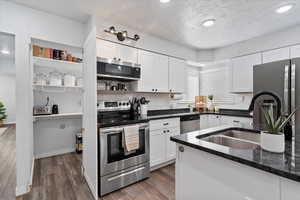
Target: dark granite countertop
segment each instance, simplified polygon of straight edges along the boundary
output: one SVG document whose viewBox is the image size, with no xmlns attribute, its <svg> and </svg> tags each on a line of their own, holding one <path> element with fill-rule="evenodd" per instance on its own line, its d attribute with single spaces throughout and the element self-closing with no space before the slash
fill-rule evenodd
<svg viewBox="0 0 300 200">
<path fill-rule="evenodd" d="M 268 172 L 272 173 L 276 175 L 300 182 L 300 144 L 295 143 L 294 146 L 291 141 L 286 141 L 285 152 L 281 154 L 273 153 L 264 150 L 259 147 L 253 149 L 249 149 L 245 150 L 232 148 L 225 146 L 216 144 L 202 140 L 200 139 L 212 135 L 217 134 L 220 132 L 232 129 L 251 130 L 249 126 L 248 129 L 238 127 L 226 126 L 219 126 L 221 127 L 211 128 L 204 130 L 192 132 L 173 137 L 172 136 L 171 140 L 177 143 L 181 144 L 203 151 L 237 162 L 249 166 Z M 255 134 L 260 134 L 258 133 L 252 133 Z"/>
<path fill-rule="evenodd" d="M 223 113 L 219 112 L 207 112 L 209 111 L 203 112 L 189 112 L 189 109 L 168 109 L 166 110 L 160 110 L 150 111 L 150 115 L 146 116 L 141 116 L 137 118 L 132 120 L 128 120 L 118 121 L 106 123 L 98 123 L 98 127 L 101 128 L 116 126 L 128 125 L 130 124 L 143 123 L 152 120 L 164 119 L 171 118 L 175 118 L 183 116 L 194 115 L 222 115 L 226 116 L 245 117 L 251 117 L 250 115 L 246 114 L 245 113 L 238 110 L 233 110 L 230 112 Z"/>
</svg>

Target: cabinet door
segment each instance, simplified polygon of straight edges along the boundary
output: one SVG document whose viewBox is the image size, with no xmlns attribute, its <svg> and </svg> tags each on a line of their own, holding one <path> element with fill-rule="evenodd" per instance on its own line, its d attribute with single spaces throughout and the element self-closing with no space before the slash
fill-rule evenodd
<svg viewBox="0 0 300 200">
<path fill-rule="evenodd" d="M 300 56 L 300 45 L 296 45 L 298 46 L 292 46 L 291 49 L 291 59 L 295 58 L 299 58 Z"/>
<path fill-rule="evenodd" d="M 208 124 L 209 128 L 216 127 L 221 125 L 220 116 L 218 115 L 208 115 Z"/>
<path fill-rule="evenodd" d="M 253 66 L 256 65 L 261 64 L 261 54 L 255 54 L 247 56 L 232 59 L 232 92 L 253 92 Z"/>
<path fill-rule="evenodd" d="M 117 59 L 118 57 L 118 53 L 116 44 L 114 43 L 103 40 L 97 39 L 97 43 L 96 47 L 97 51 L 97 57 L 101 58 L 102 59 L 113 60 L 114 58 Z"/>
<path fill-rule="evenodd" d="M 141 66 L 141 78 L 139 82 L 138 83 L 138 91 L 141 92 L 168 92 L 168 57 L 163 55 L 155 54 L 150 52 L 139 50 L 139 63 Z"/>
<path fill-rule="evenodd" d="M 184 93 L 186 85 L 186 70 L 185 61 L 183 60 L 178 59 L 169 57 L 169 88 L 170 92 Z"/>
<path fill-rule="evenodd" d="M 176 143 L 171 141 L 170 138 L 170 137 L 178 135 L 180 135 L 180 128 L 175 128 L 167 130 L 166 139 L 166 148 L 167 146 L 166 153 L 166 158 L 167 160 L 165 161 L 169 161 L 172 160 L 176 158 Z"/>
<path fill-rule="evenodd" d="M 263 53 L 263 63 L 267 63 L 272 62 L 283 60 L 290 59 L 290 48 L 288 47 L 284 48 L 282 48 L 274 50 L 268 51 Z"/>
<path fill-rule="evenodd" d="M 300 186 L 299 182 L 297 182 L 287 179 L 283 178 L 280 178 L 281 186 L 281 200 L 298 200 L 300 196 L 299 197 Z"/>
<path fill-rule="evenodd" d="M 165 138 L 166 136 L 163 130 L 157 130 L 153 131 L 150 131 L 150 167 L 152 167 L 160 164 L 166 161 L 166 151 Z"/>
<path fill-rule="evenodd" d="M 208 119 L 208 115 L 201 115 L 200 118 L 200 130 L 206 129 L 209 128 Z"/>
<path fill-rule="evenodd" d="M 134 48 L 122 45 L 119 45 L 117 46 L 118 50 L 118 58 L 122 59 L 121 60 L 121 62 L 129 63 L 132 64 L 136 64 L 138 60 L 138 50 Z"/>
</svg>

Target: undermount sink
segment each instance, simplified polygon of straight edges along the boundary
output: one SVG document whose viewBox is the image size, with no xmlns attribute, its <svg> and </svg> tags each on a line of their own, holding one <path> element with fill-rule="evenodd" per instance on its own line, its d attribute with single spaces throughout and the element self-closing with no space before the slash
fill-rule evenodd
<svg viewBox="0 0 300 200">
<path fill-rule="evenodd" d="M 253 132 L 249 131 L 237 130 L 225 130 L 227 131 L 217 133 L 217 134 L 202 138 L 198 138 L 200 139 L 209 142 L 225 146 L 236 149 L 241 149 L 246 150 L 259 148 L 260 138 L 260 134 Z"/>
</svg>

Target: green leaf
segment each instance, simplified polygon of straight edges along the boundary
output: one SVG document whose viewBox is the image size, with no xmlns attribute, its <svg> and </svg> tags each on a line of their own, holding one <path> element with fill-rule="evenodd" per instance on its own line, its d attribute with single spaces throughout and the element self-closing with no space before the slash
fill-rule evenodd
<svg viewBox="0 0 300 200">
<path fill-rule="evenodd" d="M 299 105 L 288 117 L 284 120 L 279 128 L 281 131 L 285 126 L 290 120 L 300 107 Z"/>
</svg>

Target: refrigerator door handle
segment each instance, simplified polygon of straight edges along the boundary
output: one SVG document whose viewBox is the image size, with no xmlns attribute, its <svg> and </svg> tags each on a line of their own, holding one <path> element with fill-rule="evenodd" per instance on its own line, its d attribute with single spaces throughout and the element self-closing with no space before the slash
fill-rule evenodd
<svg viewBox="0 0 300 200">
<path fill-rule="evenodd" d="M 291 107 L 292 111 L 296 109 L 296 64 L 292 64 L 291 71 Z M 294 130 L 295 122 L 295 114 L 292 118 L 292 124 Z"/>
<path fill-rule="evenodd" d="M 289 79 L 290 69 L 289 65 L 285 65 L 284 82 L 284 105 L 283 109 L 284 107 L 283 113 L 284 115 L 288 115 L 289 113 Z"/>
</svg>

